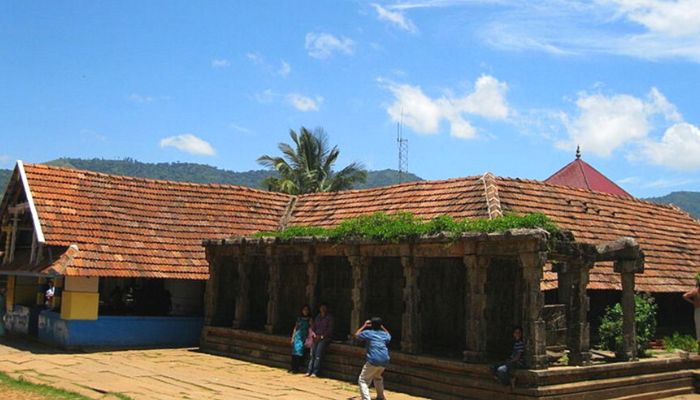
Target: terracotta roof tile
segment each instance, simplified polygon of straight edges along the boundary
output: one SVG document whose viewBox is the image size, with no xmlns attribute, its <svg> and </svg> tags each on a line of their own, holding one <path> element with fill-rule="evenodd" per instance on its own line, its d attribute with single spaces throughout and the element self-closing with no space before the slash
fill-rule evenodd
<svg viewBox="0 0 700 400">
<path fill-rule="evenodd" d="M 207 279 L 208 267 L 200 241 L 205 238 L 222 238 L 237 234 L 248 234 L 263 230 L 276 230 L 290 199 L 287 195 L 235 186 L 195 184 L 127 177 L 40 165 L 24 164 L 25 169 L 47 245 L 67 247 L 75 243 L 79 250 L 65 270 L 65 275 L 179 278 L 184 279 Z"/>
</svg>

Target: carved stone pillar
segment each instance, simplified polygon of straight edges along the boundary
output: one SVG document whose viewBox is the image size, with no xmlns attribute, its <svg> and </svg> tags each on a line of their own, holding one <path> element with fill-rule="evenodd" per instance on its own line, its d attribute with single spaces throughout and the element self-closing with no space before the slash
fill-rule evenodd
<svg viewBox="0 0 700 400">
<path fill-rule="evenodd" d="M 590 363 L 590 343 L 588 315 L 589 307 L 589 299 L 586 291 L 589 280 L 589 272 L 593 265 L 593 261 L 571 260 L 569 262 L 555 265 L 554 270 L 558 274 L 559 294 L 559 300 L 566 306 L 567 346 L 569 350 L 569 365 L 586 365 Z"/>
<path fill-rule="evenodd" d="M 366 302 L 367 292 L 368 270 L 371 258 L 359 255 L 359 247 L 353 245 L 348 254 L 348 258 L 352 268 L 352 280 L 353 284 L 352 291 L 352 301 L 353 307 L 351 312 L 350 331 L 353 332 L 363 323 L 366 316 Z M 354 339 L 350 333 L 349 341 L 354 342 Z"/>
<path fill-rule="evenodd" d="M 280 285 L 281 278 L 280 261 L 273 246 L 266 249 L 266 254 L 265 259 L 268 266 L 268 293 L 267 316 L 267 321 L 265 327 L 265 331 L 268 333 L 274 333 L 278 331 L 279 319 Z"/>
<path fill-rule="evenodd" d="M 242 247 L 238 261 L 237 268 L 239 277 L 235 303 L 235 314 L 233 324 L 232 323 L 233 328 L 243 328 L 247 325 L 249 320 L 250 304 L 249 294 L 250 290 L 250 261 L 244 252 Z"/>
<path fill-rule="evenodd" d="M 621 273 L 622 293 L 622 301 L 621 301 L 623 317 L 623 359 L 629 361 L 637 359 L 637 344 L 635 320 L 635 276 L 637 260 L 621 260 L 615 262 L 614 267 L 615 272 Z"/>
<path fill-rule="evenodd" d="M 522 305 L 523 309 L 523 322 L 524 336 L 526 348 L 525 356 L 527 365 L 531 368 L 536 369 L 543 369 L 547 368 L 548 364 L 546 353 L 546 327 L 545 322 L 542 317 L 542 310 L 544 306 L 544 296 L 540 286 L 543 275 L 543 267 L 546 260 L 547 252 L 534 252 L 530 253 L 525 253 L 520 255 L 523 277 Z"/>
<path fill-rule="evenodd" d="M 473 253 L 464 255 L 463 260 L 465 268 L 465 329 L 466 335 L 465 350 L 463 353 L 465 362 L 482 362 L 486 359 L 487 337 L 485 315 L 487 300 L 485 291 L 487 272 L 489 261 L 488 257 L 478 257 Z"/>
<path fill-rule="evenodd" d="M 421 344 L 422 330 L 420 307 L 420 291 L 418 283 L 421 268 L 425 259 L 421 257 L 414 257 L 408 244 L 401 248 L 401 262 L 403 269 L 404 282 L 403 295 L 404 311 L 402 317 L 402 333 L 401 350 L 406 353 L 417 354 L 421 352 Z"/>
<path fill-rule="evenodd" d="M 303 249 L 303 260 L 306 266 L 307 283 L 305 291 L 307 302 L 311 310 L 315 310 L 317 301 L 316 296 L 318 279 L 319 263 L 319 259 L 315 254 L 314 247 L 308 247 Z"/>
<path fill-rule="evenodd" d="M 217 304 L 219 295 L 218 291 L 219 283 L 219 259 L 214 255 L 215 250 L 212 248 L 206 248 L 206 258 L 209 264 L 209 278 L 206 282 L 205 288 L 204 317 L 204 326 L 210 326 L 216 312 Z"/>
</svg>

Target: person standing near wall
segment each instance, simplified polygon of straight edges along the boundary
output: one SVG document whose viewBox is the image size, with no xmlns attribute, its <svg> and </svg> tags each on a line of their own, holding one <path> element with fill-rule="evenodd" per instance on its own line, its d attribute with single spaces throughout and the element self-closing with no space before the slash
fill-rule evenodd
<svg viewBox="0 0 700 400">
<path fill-rule="evenodd" d="M 46 308 L 51 309 L 53 308 L 53 301 L 55 294 L 55 287 L 53 279 L 48 279 L 46 289 L 45 287 L 44 296 L 44 304 Z"/>
<path fill-rule="evenodd" d="M 693 304 L 694 308 L 694 319 L 696 334 L 696 339 L 698 342 L 698 354 L 700 354 L 700 273 L 696 277 L 696 283 L 695 288 L 687 292 L 683 295 L 683 299 L 689 303 Z"/>
<path fill-rule="evenodd" d="M 387 329 L 384 327 L 382 319 L 374 316 L 371 320 L 367 320 L 355 333 L 355 337 L 366 342 L 366 361 L 358 378 L 358 382 L 360 389 L 362 400 L 371 400 L 369 389 L 369 385 L 373 383 L 377 393 L 377 400 L 384 400 L 384 388 L 382 375 L 390 359 L 389 353 L 387 345 L 391 340 L 391 336 Z"/>
<path fill-rule="evenodd" d="M 333 316 L 329 312 L 327 304 L 323 303 L 319 307 L 319 313 L 314 320 L 312 327 L 312 329 L 315 334 L 311 349 L 309 362 L 306 376 L 311 377 L 317 377 L 320 370 L 322 359 L 329 344 L 332 339 L 334 324 Z"/>
<path fill-rule="evenodd" d="M 291 364 L 289 372 L 294 373 L 298 372 L 306 351 L 305 343 L 309 334 L 309 329 L 311 325 L 311 314 L 309 305 L 304 305 L 296 322 L 291 335 L 292 355 Z"/>
</svg>

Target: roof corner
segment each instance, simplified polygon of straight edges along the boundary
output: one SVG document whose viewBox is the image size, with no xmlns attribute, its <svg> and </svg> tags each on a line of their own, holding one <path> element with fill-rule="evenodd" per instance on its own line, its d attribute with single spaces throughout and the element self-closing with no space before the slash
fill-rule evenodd
<svg viewBox="0 0 700 400">
<path fill-rule="evenodd" d="M 17 168 L 19 172 L 21 181 L 26 195 L 32 217 L 33 222 L 38 243 L 45 244 L 45 239 L 37 210 L 35 204 L 23 162 L 19 159 L 17 162 Z"/>
</svg>

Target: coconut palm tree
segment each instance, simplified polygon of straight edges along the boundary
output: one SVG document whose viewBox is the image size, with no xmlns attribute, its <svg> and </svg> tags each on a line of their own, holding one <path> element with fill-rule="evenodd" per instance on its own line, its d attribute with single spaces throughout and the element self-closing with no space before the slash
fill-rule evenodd
<svg viewBox="0 0 700 400">
<path fill-rule="evenodd" d="M 333 171 L 333 166 L 339 155 L 339 150 L 336 145 L 330 148 L 326 133 L 319 127 L 313 133 L 302 126 L 298 134 L 294 130 L 290 130 L 290 134 L 293 144 L 281 143 L 277 146 L 282 153 L 282 157 L 276 157 L 265 155 L 258 158 L 258 162 L 269 169 L 277 172 L 277 176 L 268 177 L 264 182 L 269 190 L 293 194 L 336 191 L 352 188 L 355 183 L 364 182 L 367 176 L 367 172 L 360 163 L 352 163 L 339 171 Z"/>
</svg>

